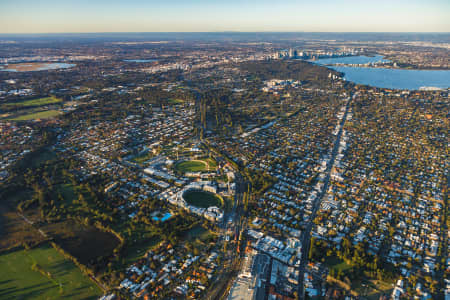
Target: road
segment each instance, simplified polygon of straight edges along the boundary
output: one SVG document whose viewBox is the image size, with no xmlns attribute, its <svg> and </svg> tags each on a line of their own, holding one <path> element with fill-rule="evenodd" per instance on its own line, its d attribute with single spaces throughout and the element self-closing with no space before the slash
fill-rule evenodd
<svg viewBox="0 0 450 300">
<path fill-rule="evenodd" d="M 230 233 L 232 233 L 228 245 L 232 245 L 231 241 L 236 240 L 236 242 L 230 252 L 231 254 L 225 257 L 224 260 L 223 270 L 216 280 L 215 282 L 215 286 L 205 297 L 205 299 L 224 299 L 229 290 L 229 288 L 241 268 L 241 255 L 238 255 L 237 250 L 239 236 L 241 231 L 244 230 L 243 226 L 246 222 L 243 222 L 243 202 L 244 194 L 247 190 L 249 184 L 239 172 L 238 170 L 235 170 L 235 181 L 236 187 L 233 206 L 229 212 L 225 213 L 223 220 L 219 226 L 221 230 L 221 235 L 220 239 L 223 243 L 226 237 Z M 206 143 L 203 139 L 202 142 Z"/>
<path fill-rule="evenodd" d="M 223 222 L 220 225 L 222 231 L 222 235 L 221 239 L 225 239 L 225 237 L 230 231 L 234 235 L 230 237 L 230 241 L 234 240 L 238 241 L 241 233 L 246 229 L 246 220 L 244 220 L 244 202 L 243 204 L 244 193 L 248 191 L 250 183 L 240 174 L 238 170 L 235 170 L 235 180 L 236 186 L 235 197 L 233 207 L 229 213 L 225 213 Z M 223 270 L 222 274 L 228 273 L 228 278 L 223 278 L 223 275 L 220 275 L 216 282 L 220 285 L 210 292 L 208 294 L 205 298 L 208 299 L 223 299 L 228 291 L 228 289 L 241 268 L 242 268 L 242 255 L 238 255 L 237 249 L 233 249 L 231 256 L 225 258 L 225 260 L 230 261 L 228 271 Z M 302 109 L 302 107 L 287 117 L 282 118 L 290 118 L 296 116 Z M 280 120 L 281 117 L 275 120 L 261 126 L 263 127 Z M 200 136 L 201 142 L 205 144 L 209 148 L 208 142 Z M 223 157 L 228 157 L 216 149 L 214 150 Z M 238 245 L 237 241 L 236 248 Z"/>
<path fill-rule="evenodd" d="M 314 202 L 312 212 L 310 217 L 310 221 L 303 232 L 302 239 L 302 255 L 301 262 L 299 268 L 298 293 L 299 299 L 304 299 L 304 277 L 306 266 L 308 262 L 308 257 L 310 246 L 311 234 L 314 223 L 313 222 L 316 216 L 317 212 L 329 186 L 330 178 L 331 171 L 334 165 L 342 135 L 345 122 L 346 121 L 349 109 L 349 105 L 351 101 L 351 97 L 346 104 L 346 110 L 340 124 L 341 126 L 332 149 L 331 158 L 329 162 L 325 171 L 326 175 L 324 179 L 324 185 L 321 191 L 316 198 Z"/>
</svg>

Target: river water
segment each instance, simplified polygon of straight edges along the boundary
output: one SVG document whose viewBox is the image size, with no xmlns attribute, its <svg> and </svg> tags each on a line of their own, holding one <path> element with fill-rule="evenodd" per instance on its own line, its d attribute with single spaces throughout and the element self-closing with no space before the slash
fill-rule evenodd
<svg viewBox="0 0 450 300">
<path fill-rule="evenodd" d="M 418 90 L 422 88 L 431 87 L 445 89 L 450 88 L 450 70 L 411 70 L 401 69 L 379 68 L 368 67 L 348 66 L 333 66 L 333 64 L 365 64 L 379 62 L 390 62 L 378 55 L 373 57 L 361 56 L 320 59 L 312 62 L 322 65 L 326 65 L 336 71 L 344 73 L 344 79 L 350 81 L 361 84 L 383 88 L 414 90 Z"/>
</svg>

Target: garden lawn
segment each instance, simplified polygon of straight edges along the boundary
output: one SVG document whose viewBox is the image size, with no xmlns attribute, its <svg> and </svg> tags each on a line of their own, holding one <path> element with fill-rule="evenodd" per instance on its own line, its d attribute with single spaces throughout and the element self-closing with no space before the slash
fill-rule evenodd
<svg viewBox="0 0 450 300">
<path fill-rule="evenodd" d="M 54 117 L 60 115 L 60 112 L 56 110 L 48 110 L 46 111 L 36 112 L 28 114 L 16 116 L 17 117 L 8 118 L 8 120 L 17 121 L 25 121 L 37 119 L 45 119 Z"/>
<path fill-rule="evenodd" d="M 25 107 L 42 106 L 50 104 L 53 104 L 60 103 L 62 100 L 55 97 L 44 97 L 46 98 L 41 98 L 29 100 L 27 100 L 19 102 L 10 102 L 3 105 L 6 108 L 16 107 L 20 107 L 24 108 Z"/>
</svg>

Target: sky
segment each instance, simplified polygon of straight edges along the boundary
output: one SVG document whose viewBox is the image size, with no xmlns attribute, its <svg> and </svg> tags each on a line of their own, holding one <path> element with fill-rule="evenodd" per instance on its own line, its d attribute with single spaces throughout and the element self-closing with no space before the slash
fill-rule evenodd
<svg viewBox="0 0 450 300">
<path fill-rule="evenodd" d="M 210 32 L 231 31 L 254 32 L 297 32 L 301 31 L 312 32 L 450 32 L 450 0 L 308 0 L 176 0 L 25 0 L 0 0 L 0 33 L 26 33 L 111 32 Z"/>
</svg>

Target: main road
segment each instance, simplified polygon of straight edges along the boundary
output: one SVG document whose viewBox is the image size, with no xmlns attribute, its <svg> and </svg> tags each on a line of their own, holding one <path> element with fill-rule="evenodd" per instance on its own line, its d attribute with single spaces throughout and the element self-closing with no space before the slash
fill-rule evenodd
<svg viewBox="0 0 450 300">
<path fill-rule="evenodd" d="M 308 262 L 308 258 L 310 246 L 311 234 L 314 223 L 313 222 L 316 216 L 317 212 L 329 186 L 331 170 L 332 170 L 338 151 L 339 146 L 342 136 L 344 125 L 345 124 L 351 100 L 351 98 L 349 98 L 346 104 L 346 109 L 344 114 L 340 123 L 340 129 L 338 133 L 335 141 L 333 147 L 330 160 L 325 171 L 324 171 L 326 175 L 324 179 L 324 184 L 321 190 L 318 194 L 313 204 L 313 207 L 309 222 L 303 232 L 302 237 L 302 253 L 301 262 L 299 267 L 298 294 L 299 299 L 305 299 L 304 282 L 304 277 L 306 266 Z"/>
<path fill-rule="evenodd" d="M 240 234 L 245 228 L 246 223 L 243 219 L 244 193 L 247 192 L 249 183 L 241 174 L 239 170 L 235 169 L 235 181 L 236 187 L 233 205 L 229 212 L 224 212 L 224 216 L 223 220 L 219 225 L 221 233 L 221 241 L 232 245 L 231 251 L 231 255 L 225 254 L 223 269 L 221 273 L 215 281 L 215 286 L 205 295 L 205 299 L 211 300 L 216 299 L 223 299 L 228 292 L 230 287 L 241 268 L 241 256 L 237 252 L 237 248 L 239 244 L 239 238 Z M 216 154 L 225 158 L 228 157 L 216 149 L 215 150 Z M 211 149 L 211 146 L 203 139 L 200 141 L 207 147 Z M 227 235 L 230 241 L 235 240 L 235 244 L 227 242 Z"/>
</svg>

